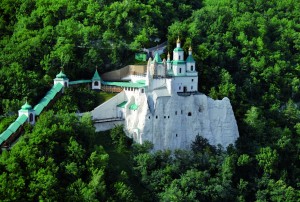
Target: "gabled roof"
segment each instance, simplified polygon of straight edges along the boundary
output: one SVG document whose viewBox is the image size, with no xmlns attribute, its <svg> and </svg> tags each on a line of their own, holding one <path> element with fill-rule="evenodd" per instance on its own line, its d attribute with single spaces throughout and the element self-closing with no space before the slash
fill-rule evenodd
<svg viewBox="0 0 300 202">
<path fill-rule="evenodd" d="M 93 80 L 101 80 L 101 78 L 97 70 L 97 68 L 92 79 Z"/>
</svg>

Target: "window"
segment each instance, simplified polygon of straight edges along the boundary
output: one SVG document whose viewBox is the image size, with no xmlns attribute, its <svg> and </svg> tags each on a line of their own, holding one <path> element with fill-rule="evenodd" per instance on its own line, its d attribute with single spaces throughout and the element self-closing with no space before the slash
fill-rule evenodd
<svg viewBox="0 0 300 202">
<path fill-rule="evenodd" d="M 168 115 L 168 120 L 170 118 Z"/>
<path fill-rule="evenodd" d="M 189 111 L 188 116 L 191 116 L 193 114 L 190 112 Z"/>
<path fill-rule="evenodd" d="M 191 71 L 195 71 L 192 69 L 194 68 L 192 64 L 191 69 Z"/>
<path fill-rule="evenodd" d="M 176 134 L 176 137 L 178 137 L 178 134 Z"/>
<path fill-rule="evenodd" d="M 195 79 L 191 79 L 192 83 L 194 80 Z"/>
<path fill-rule="evenodd" d="M 191 90 L 193 90 L 193 86 L 191 86 Z"/>
<path fill-rule="evenodd" d="M 67 82 L 64 82 L 64 86 L 67 87 Z"/>
<path fill-rule="evenodd" d="M 175 111 L 175 115 L 177 115 L 177 111 Z"/>
<path fill-rule="evenodd" d="M 33 115 L 34 114 L 30 113 L 29 120 L 29 122 L 33 122 Z"/>
<path fill-rule="evenodd" d="M 163 117 L 166 118 L 166 116 Z"/>
<path fill-rule="evenodd" d="M 147 118 L 150 119 L 150 116 Z"/>
<path fill-rule="evenodd" d="M 179 73 L 181 73 L 181 68 L 179 68 Z"/>
<path fill-rule="evenodd" d="M 144 93 L 144 89 L 141 89 L 141 92 Z"/>
<path fill-rule="evenodd" d="M 181 57 L 179 54 L 179 59 L 180 61 Z"/>
<path fill-rule="evenodd" d="M 181 110 L 181 114 L 183 114 L 183 110 Z"/>
<path fill-rule="evenodd" d="M 95 86 L 98 86 L 99 84 L 98 80 L 97 82 L 96 80 L 94 83 Z"/>
<path fill-rule="evenodd" d="M 179 90 L 181 90 L 181 86 L 179 86 Z"/>
<path fill-rule="evenodd" d="M 156 116 L 156 119 L 158 119 L 158 116 Z"/>
</svg>

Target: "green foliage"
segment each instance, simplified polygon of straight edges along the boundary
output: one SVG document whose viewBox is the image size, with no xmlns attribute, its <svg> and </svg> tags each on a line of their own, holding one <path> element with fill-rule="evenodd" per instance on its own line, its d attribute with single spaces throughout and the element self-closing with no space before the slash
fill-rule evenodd
<svg viewBox="0 0 300 202">
<path fill-rule="evenodd" d="M 89 111 L 99 104 L 108 99 L 111 95 L 90 91 L 85 87 L 67 89 L 66 94 L 59 99 L 53 107 L 54 111 L 62 111 L 57 114 L 51 111 L 41 115 L 34 129 L 27 126 L 26 133 L 10 152 L 2 151 L 0 158 L 0 198 L 7 201 L 65 200 L 70 201 L 159 201 L 297 201 L 299 197 L 300 171 L 299 167 L 300 129 L 299 103 L 300 99 L 300 63 L 299 4 L 296 0 L 246 1 L 215 1 L 211 0 L 197 1 L 163 1 L 159 0 L 145 1 L 138 0 L 128 1 L 93 0 L 85 1 L 48 0 L 26 1 L 5 0 L 0 2 L 0 113 L 9 116 L 16 113 L 27 96 L 31 104 L 37 103 L 51 85 L 59 67 L 64 65 L 64 70 L 70 79 L 90 79 L 96 65 L 100 67 L 100 73 L 131 63 L 134 54 L 142 48 L 156 46 L 155 38 L 169 41 L 168 50 L 172 50 L 179 34 L 185 51 L 191 45 L 193 49 L 193 56 L 197 62 L 196 69 L 199 73 L 199 91 L 221 100 L 225 95 L 231 100 L 240 131 L 240 137 L 235 148 L 229 147 L 226 152 L 210 145 L 208 141 L 198 135 L 191 146 L 192 151 L 171 151 L 149 152 L 154 147 L 149 143 L 130 147 L 131 143 L 124 134 L 122 128 L 118 127 L 110 132 L 111 138 L 104 139 L 108 144 L 95 144 L 101 137 L 96 135 L 89 114 L 80 119 L 64 112 Z M 6 128 L 13 117 L 1 119 L 0 131 Z M 129 176 L 129 180 L 123 172 Z"/>
</svg>

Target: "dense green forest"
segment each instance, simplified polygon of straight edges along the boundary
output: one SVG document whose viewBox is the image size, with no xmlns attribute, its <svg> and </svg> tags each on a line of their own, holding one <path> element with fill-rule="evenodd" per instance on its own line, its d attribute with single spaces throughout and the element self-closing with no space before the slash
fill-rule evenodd
<svg viewBox="0 0 300 202">
<path fill-rule="evenodd" d="M 168 40 L 168 50 L 172 50 L 179 35 L 185 50 L 191 45 L 199 74 L 199 91 L 217 99 L 227 96 L 231 100 L 241 136 L 233 147 L 223 148 L 212 146 L 204 139 L 198 136 L 192 144 L 190 151 L 165 151 L 151 152 L 151 143 L 140 145 L 133 144 L 123 133 L 120 126 L 107 133 L 96 133 L 88 116 L 79 119 L 69 112 L 84 111 L 99 104 L 99 95 L 84 89 L 71 89 L 53 106 L 53 110 L 41 115 L 35 127 L 26 126 L 26 132 L 17 144 L 9 151 L 2 151 L 0 158 L 0 199 L 8 201 L 34 200 L 65 201 L 300 201 L 300 3 L 296 0 L 239 0 L 184 0 L 180 1 L 170 0 L 125 0 L 121 1 L 99 0 L 13 0 L 1 0 L 0 5 L 0 112 L 1 116 L 0 129 L 4 128 L 13 120 L 25 97 L 34 105 L 50 87 L 61 66 L 71 80 L 91 78 L 97 64 L 101 73 L 133 63 L 134 53 L 142 48 L 156 45 L 155 39 Z M 86 104 L 76 97 L 79 95 L 88 98 Z"/>
</svg>

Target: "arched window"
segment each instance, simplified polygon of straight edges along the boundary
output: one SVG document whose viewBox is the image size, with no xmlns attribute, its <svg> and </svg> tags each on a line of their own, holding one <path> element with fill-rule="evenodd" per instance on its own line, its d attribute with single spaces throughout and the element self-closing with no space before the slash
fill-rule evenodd
<svg viewBox="0 0 300 202">
<path fill-rule="evenodd" d="M 192 69 L 194 68 L 192 64 L 191 69 L 191 71 L 195 71 Z"/>
<path fill-rule="evenodd" d="M 33 115 L 34 114 L 30 113 L 29 118 L 29 122 L 33 122 Z"/>
<path fill-rule="evenodd" d="M 181 57 L 179 54 L 179 59 L 180 61 Z"/>
<path fill-rule="evenodd" d="M 191 90 L 193 90 L 193 86 L 191 86 Z"/>
<path fill-rule="evenodd" d="M 179 73 L 181 73 L 181 68 L 179 68 Z"/>
<path fill-rule="evenodd" d="M 97 82 L 96 80 L 94 83 L 95 86 L 98 86 L 99 84 L 98 80 Z"/>
</svg>

